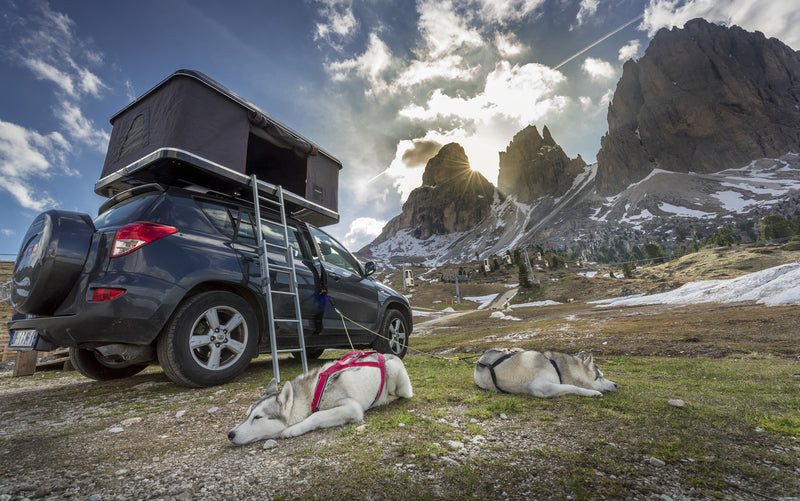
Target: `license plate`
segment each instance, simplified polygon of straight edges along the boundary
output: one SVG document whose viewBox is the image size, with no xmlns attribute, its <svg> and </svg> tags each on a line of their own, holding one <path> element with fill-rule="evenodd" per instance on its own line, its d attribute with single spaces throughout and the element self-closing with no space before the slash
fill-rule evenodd
<svg viewBox="0 0 800 501">
<path fill-rule="evenodd" d="M 23 329 L 21 330 L 12 330 L 8 347 L 14 349 L 32 349 L 36 343 L 38 336 L 38 330 L 34 329 Z"/>
</svg>

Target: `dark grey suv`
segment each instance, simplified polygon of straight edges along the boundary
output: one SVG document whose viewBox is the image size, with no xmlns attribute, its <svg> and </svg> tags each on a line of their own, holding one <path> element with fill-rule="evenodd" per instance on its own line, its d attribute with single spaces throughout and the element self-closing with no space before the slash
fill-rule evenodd
<svg viewBox="0 0 800 501">
<path fill-rule="evenodd" d="M 25 235 L 14 271 L 12 286 L 13 318 L 8 324 L 14 346 L 42 350 L 68 345 L 73 365 L 84 375 L 101 381 L 134 375 L 153 363 L 159 363 L 170 380 L 185 386 L 208 386 L 224 383 L 239 375 L 258 354 L 271 351 L 266 304 L 261 289 L 256 232 L 260 228 L 267 242 L 284 241 L 278 214 L 262 211 L 260 225 L 255 222 L 253 206 L 245 201 L 206 190 L 146 184 L 119 193 L 104 204 L 93 221 L 87 214 L 51 210 L 38 215 Z M 326 348 L 370 348 L 404 357 L 413 325 L 408 299 L 373 278 L 374 263 L 362 264 L 331 236 L 306 222 L 289 219 L 289 241 L 295 261 L 306 351 L 309 358 L 319 357 Z M 278 349 L 299 347 L 294 326 L 276 324 Z M 276 295 L 273 301 L 277 318 L 295 317 L 293 296 Z M 289 290 L 286 274 L 270 273 L 272 291 Z M 285 265 L 285 255 L 268 253 L 270 264 Z"/>
</svg>

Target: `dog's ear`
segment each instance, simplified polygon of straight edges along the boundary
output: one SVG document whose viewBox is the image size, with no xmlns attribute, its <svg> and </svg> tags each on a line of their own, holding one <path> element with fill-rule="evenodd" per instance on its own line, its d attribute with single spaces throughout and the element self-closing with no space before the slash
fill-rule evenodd
<svg viewBox="0 0 800 501">
<path fill-rule="evenodd" d="M 584 362 L 583 363 L 588 367 L 592 367 L 593 365 L 593 355 L 589 353 L 588 357 L 584 358 Z"/>
<path fill-rule="evenodd" d="M 279 404 L 280 412 L 282 416 L 287 421 L 293 404 L 293 388 L 291 383 L 287 382 L 283 387 L 277 397 L 277 403 Z"/>
<path fill-rule="evenodd" d="M 585 355 L 584 351 L 580 351 L 577 355 L 578 358 L 582 361 L 586 360 L 585 359 Z"/>
<path fill-rule="evenodd" d="M 272 393 L 276 393 L 278 390 L 277 383 L 277 379 L 273 378 L 268 385 L 265 391 L 265 395 Z"/>
</svg>

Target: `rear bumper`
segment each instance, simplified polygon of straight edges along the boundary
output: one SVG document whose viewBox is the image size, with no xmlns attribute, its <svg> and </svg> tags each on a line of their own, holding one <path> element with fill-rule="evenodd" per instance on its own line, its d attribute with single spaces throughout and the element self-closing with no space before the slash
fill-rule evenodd
<svg viewBox="0 0 800 501">
<path fill-rule="evenodd" d="M 13 319 L 7 323 L 9 331 L 19 329 L 38 329 L 40 339 L 55 346 L 79 346 L 89 348 L 114 343 L 149 345 L 154 341 L 186 291 L 179 286 L 149 276 L 122 274 L 108 274 L 100 281 L 88 283 L 75 298 L 68 308 L 62 308 L 52 316 L 28 316 Z M 125 293 L 109 301 L 95 302 L 91 300 L 94 289 L 100 287 L 123 288 Z"/>
</svg>

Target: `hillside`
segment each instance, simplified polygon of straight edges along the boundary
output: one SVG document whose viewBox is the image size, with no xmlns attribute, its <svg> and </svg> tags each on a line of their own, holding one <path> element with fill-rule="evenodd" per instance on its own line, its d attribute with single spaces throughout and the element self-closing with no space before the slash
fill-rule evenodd
<svg viewBox="0 0 800 501">
<path fill-rule="evenodd" d="M 533 301 L 551 301 L 559 303 L 582 303 L 638 294 L 651 294 L 673 290 L 691 281 L 729 279 L 781 265 L 800 261 L 800 251 L 752 244 L 728 247 L 711 246 L 662 264 L 646 266 L 636 269 L 632 278 L 623 278 L 620 268 L 596 263 L 567 263 L 569 268 L 543 269 L 544 262 L 533 259 L 532 264 L 537 268 L 533 279 L 539 283 L 533 290 L 521 292 L 511 303 L 525 303 Z M 405 290 L 414 309 L 439 311 L 451 306 L 458 311 L 478 308 L 479 302 L 464 300 L 461 305 L 450 305 L 455 298 L 455 284 L 442 282 L 439 277 L 457 273 L 457 267 L 450 265 L 433 267 L 409 266 L 415 276 L 415 287 Z M 483 298 L 487 296 L 501 295 L 519 285 L 518 268 L 501 265 L 498 270 L 485 274 L 477 271 L 479 262 L 473 262 L 466 270 L 475 272 L 471 280 L 458 283 L 462 298 Z M 400 271 L 388 271 L 377 275 L 380 280 L 400 291 L 404 290 Z"/>
</svg>

